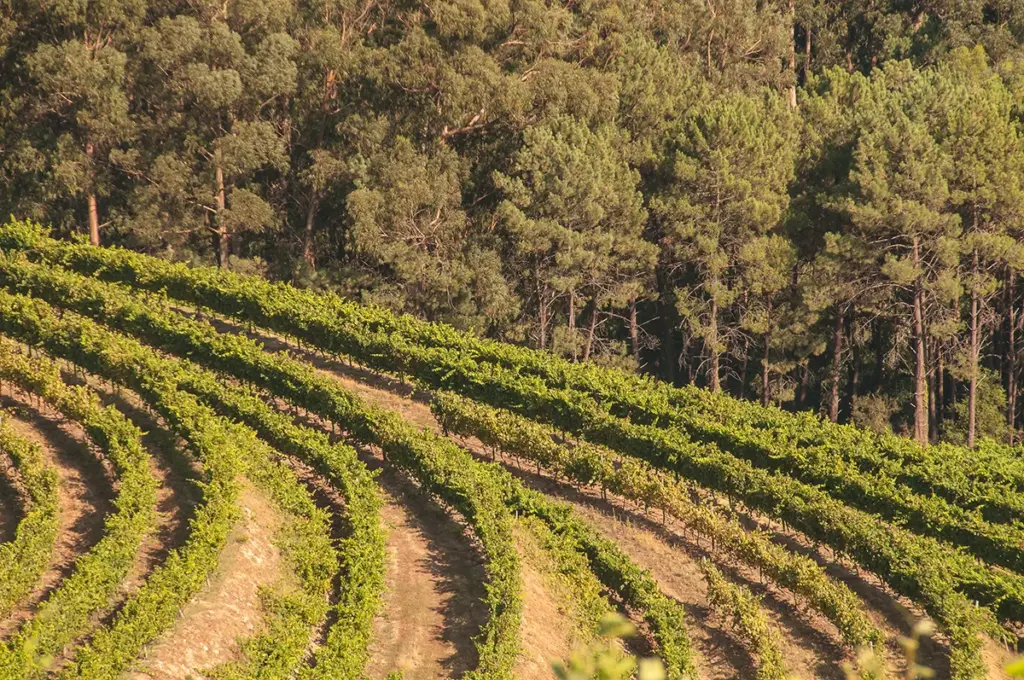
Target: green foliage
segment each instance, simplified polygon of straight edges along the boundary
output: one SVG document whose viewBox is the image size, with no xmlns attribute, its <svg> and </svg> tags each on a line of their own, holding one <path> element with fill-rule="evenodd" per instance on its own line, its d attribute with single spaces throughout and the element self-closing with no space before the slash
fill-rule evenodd
<svg viewBox="0 0 1024 680">
<path fill-rule="evenodd" d="M 85 270 L 101 270 L 103 276 L 167 292 L 180 299 L 298 336 L 332 352 L 344 352 L 371 366 L 411 374 L 428 385 L 452 389 L 577 433 L 627 456 L 644 459 L 657 468 L 680 475 L 777 518 L 869 568 L 900 593 L 921 604 L 951 636 L 954 678 L 975 677 L 980 671 L 980 632 L 1002 635 L 989 609 L 972 607 L 968 597 L 1013 619 L 1022 605 L 1021 588 L 1015 577 L 993 570 L 968 555 L 847 506 L 808 484 L 760 469 L 711 445 L 692 442 L 682 431 L 644 424 L 678 412 L 713 413 L 716 425 L 755 423 L 770 441 L 793 443 L 803 437 L 822 446 L 831 459 L 839 460 L 846 449 L 911 485 L 927 478 L 928 486 L 961 498 L 985 499 L 986 512 L 1013 512 L 1013 498 L 996 492 L 1000 483 L 963 485 L 959 480 L 977 477 L 979 456 L 1013 478 L 1020 466 L 1005 450 L 988 448 L 978 452 L 948 447 L 948 456 L 926 457 L 922 448 L 904 440 L 864 438 L 862 431 L 825 424 L 809 416 L 797 418 L 772 409 L 760 409 L 723 396 L 712 398 L 698 390 L 667 390 L 649 382 L 462 335 L 371 308 L 363 308 L 219 272 L 193 270 L 122 252 L 51 245 L 28 232 L 6 231 L 5 242 L 28 239 L 40 253 Z M 119 315 L 104 302 L 103 319 L 142 332 L 149 342 L 203 356 L 238 375 L 262 383 L 284 395 L 293 395 L 312 411 L 340 415 L 344 400 L 297 386 L 318 379 L 279 359 L 271 360 L 240 338 L 217 338 L 196 342 L 201 336 L 172 324 L 111 290 L 96 300 L 114 300 L 132 315 Z M 60 296 L 98 314 L 83 279 L 77 279 Z M 604 414 L 588 394 L 609 394 L 611 406 L 636 419 L 637 423 Z M 375 442 L 373 432 L 360 419 L 346 428 Z M 556 385 L 571 384 L 579 389 L 546 386 L 541 374 Z M 893 498 L 915 498 L 900 489 Z M 48 279 L 55 284 L 65 275 L 54 273 Z M 406 337 L 422 338 L 417 345 Z"/>
<path fill-rule="evenodd" d="M 233 502 L 238 491 L 235 478 L 240 466 L 239 452 L 212 413 L 201 408 L 192 398 L 176 390 L 167 375 L 121 345 L 115 337 L 98 333 L 95 326 L 73 329 L 63 326 L 48 308 L 7 296 L 4 300 L 4 322 L 20 319 L 20 325 L 6 322 L 3 332 L 33 345 L 42 345 L 49 353 L 67 359 L 110 380 L 119 381 L 140 393 L 192 447 L 204 468 L 203 500 L 191 518 L 189 539 L 166 559 L 118 612 L 111 623 L 97 630 L 87 645 L 79 648 L 71 662 L 60 670 L 60 678 L 115 678 L 133 661 L 143 645 L 172 624 L 182 604 L 202 587 L 213 568 L 238 511 Z M 141 529 L 124 537 L 121 530 L 108 532 L 103 540 L 119 540 L 87 564 L 80 560 L 75 574 L 89 575 L 67 580 L 47 603 L 47 615 L 37 615 L 3 651 L 0 670 L 3 678 L 20 679 L 33 670 L 37 654 L 50 648 L 38 643 L 53 638 L 63 645 L 105 599 L 99 599 L 103 589 L 93 590 L 97 584 L 112 582 L 116 586 L 130 564 L 141 537 Z M 105 417 L 124 424 L 138 446 L 138 432 L 115 411 L 104 409 Z M 154 492 L 147 459 L 140 452 L 139 475 L 145 474 L 150 498 Z M 128 543 L 131 549 L 118 548 L 128 556 L 120 559 L 112 548 Z M 107 523 L 119 522 L 127 529 L 132 525 L 112 514 Z M 150 502 L 141 516 L 148 520 L 153 510 Z M 97 405 L 95 397 L 83 403 Z"/>
<path fill-rule="evenodd" d="M 578 650 L 564 663 L 557 663 L 553 666 L 556 676 L 561 680 L 625 680 L 632 677 L 638 680 L 663 680 L 665 676 L 664 670 L 655 660 L 649 659 L 636 660 L 628 656 L 623 656 L 618 646 L 618 640 L 635 635 L 635 630 L 629 622 L 617 614 L 610 614 L 602 620 L 600 635 L 603 639 L 600 644 L 593 644 L 585 650 Z"/>
<path fill-rule="evenodd" d="M 0 678 L 36 678 L 46 672 L 54 657 L 62 648 L 89 628 L 92 617 L 110 606 L 135 560 L 143 540 L 155 522 L 156 481 L 150 468 L 150 458 L 141 445 L 141 432 L 114 408 L 102 406 L 97 394 L 84 387 L 70 387 L 65 384 L 56 363 L 39 358 L 31 359 L 21 354 L 18 347 L 6 339 L 0 339 L 0 377 L 28 392 L 36 394 L 68 419 L 80 423 L 94 443 L 103 451 L 116 473 L 119 484 L 113 511 L 104 521 L 104 535 L 87 553 L 76 560 L 74 569 L 39 607 L 35 615 L 0 647 Z M 56 526 L 56 516 L 45 519 L 47 512 L 43 504 L 44 517 L 38 524 L 39 540 L 52 542 Z M 25 568 L 32 569 L 32 562 L 50 554 L 48 546 L 42 553 L 26 554 Z"/>
<path fill-rule="evenodd" d="M 18 435 L 7 421 L 10 416 L 0 412 L 0 450 L 10 461 L 18 483 L 23 490 L 22 513 L 12 540 L 0 544 L 0 614 L 7 614 L 22 597 L 28 593 L 44 569 L 52 554 L 58 529 L 58 500 L 57 491 L 58 479 L 55 470 L 43 460 L 39 446 Z"/>
<path fill-rule="evenodd" d="M 162 347 L 173 352 L 187 347 L 204 349 L 206 357 L 191 350 L 184 352 L 201 363 L 208 362 L 294 401 L 343 426 L 357 441 L 381 447 L 390 461 L 408 471 L 428 490 L 461 511 L 474 528 L 488 557 L 489 592 L 487 601 L 491 616 L 477 641 L 480 662 L 473 675 L 480 678 L 507 678 L 518 652 L 520 608 L 520 575 L 511 532 L 511 517 L 501 497 L 501 488 L 487 472 L 477 466 L 471 456 L 446 440 L 424 434 L 392 413 L 363 405 L 356 398 L 292 359 L 266 355 L 259 346 L 240 336 L 220 336 L 210 327 L 164 312 L 158 322 L 178 340 Z M 32 324 L 27 314 L 16 314 L 4 330 L 22 337 L 63 336 L 48 325 L 57 323 L 51 309 L 48 314 L 37 306 L 38 326 L 16 324 Z M 78 326 L 65 321 L 72 335 L 83 326 L 89 334 L 109 337 L 111 333 L 100 333 L 94 324 L 83 322 Z M 131 354 L 143 358 L 147 351 L 134 342 Z M 109 338 L 110 350 L 118 343 Z"/>
<path fill-rule="evenodd" d="M 717 568 L 708 560 L 701 560 L 701 569 L 708 587 L 708 598 L 710 606 L 724 618 L 730 621 L 740 635 L 753 649 L 757 656 L 757 680 L 784 680 L 788 677 L 781 651 L 782 642 L 778 631 L 772 627 L 767 618 L 759 600 L 748 590 L 727 580 Z"/>
<path fill-rule="evenodd" d="M 436 392 L 431 407 L 442 426 L 449 432 L 475 437 L 490 447 L 535 464 L 549 473 L 581 485 L 595 485 L 635 503 L 645 510 L 654 509 L 683 521 L 689 530 L 710 539 L 712 546 L 753 567 L 780 585 L 807 599 L 809 604 L 831 620 L 853 648 L 881 642 L 881 633 L 869 621 L 856 596 L 843 585 L 833 581 L 811 560 L 785 550 L 759 532 L 748 531 L 691 500 L 691 488 L 672 479 L 640 460 L 615 455 L 609 450 L 581 441 L 574 445 L 560 443 L 556 431 L 505 410 L 494 409 L 447 392 Z"/>
<path fill-rule="evenodd" d="M 976 413 L 978 438 L 988 438 L 993 442 L 1005 442 L 1010 432 L 1005 416 L 1007 405 L 1006 393 L 997 376 L 994 372 L 983 369 L 979 380 Z M 968 414 L 966 400 L 961 400 L 955 406 L 949 423 L 944 431 L 944 438 L 951 443 L 962 446 L 966 441 Z"/>
</svg>

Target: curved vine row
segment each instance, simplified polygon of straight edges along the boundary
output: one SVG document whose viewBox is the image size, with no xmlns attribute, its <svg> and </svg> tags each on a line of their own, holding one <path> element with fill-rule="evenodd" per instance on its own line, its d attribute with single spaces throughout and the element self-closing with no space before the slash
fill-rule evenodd
<svg viewBox="0 0 1024 680">
<path fill-rule="evenodd" d="M 407 470 L 429 491 L 459 510 L 474 528 L 487 556 L 489 618 L 477 640 L 480 664 L 468 677 L 491 680 L 509 678 L 518 653 L 521 587 L 518 562 L 511 533 L 511 516 L 493 479 L 478 467 L 470 455 L 440 439 L 427 437 L 391 413 L 364 406 L 349 395 L 337 394 L 335 419 L 360 440 L 380 447 L 392 462 Z M 175 395 L 186 396 L 176 388 L 172 377 L 152 366 L 158 359 L 136 343 L 103 330 L 87 320 L 66 315 L 61 319 L 43 302 L 4 293 L 0 295 L 0 330 L 32 344 L 41 344 L 50 352 L 65 357 L 87 369 L 126 384 L 149 401 L 158 397 L 138 375 L 156 374 Z M 112 654 L 112 649 L 103 637 L 103 654 Z M 131 637 L 126 630 L 125 637 L 134 641 L 142 637 Z M 203 417 L 213 420 L 212 412 Z M 90 647 L 97 646 L 98 635 Z"/>
<path fill-rule="evenodd" d="M 837 627 L 852 648 L 881 643 L 883 635 L 869 620 L 857 596 L 844 585 L 830 579 L 813 560 L 785 550 L 758 531 L 750 532 L 690 500 L 688 489 L 638 459 L 618 457 L 608 450 L 582 441 L 574 446 L 559 441 L 555 431 L 510 412 L 493 408 L 447 392 L 436 392 L 430 406 L 446 431 L 478 438 L 484 444 L 533 463 L 558 477 L 564 477 L 582 485 L 595 485 L 646 508 L 655 508 L 682 521 L 691 530 L 710 539 L 713 545 L 761 572 L 781 586 L 799 595 Z"/>
<path fill-rule="evenodd" d="M 756 450 L 760 461 L 788 456 L 797 446 L 802 454 L 826 460 L 846 461 L 864 473 L 876 472 L 921 494 L 937 493 L 952 504 L 979 511 L 989 521 L 1000 522 L 1024 518 L 1024 463 L 1017 450 L 985 442 L 975 451 L 945 444 L 927 453 L 921 446 L 900 437 L 875 435 L 856 428 L 827 423 L 809 413 L 793 414 L 693 388 L 677 388 L 643 377 L 585 363 L 573 363 L 548 353 L 478 338 L 440 324 L 429 323 L 391 312 L 215 269 L 186 267 L 116 248 L 101 249 L 56 241 L 35 225 L 14 222 L 0 230 L 0 247 L 31 250 L 34 256 L 149 291 L 165 291 L 174 298 L 294 337 L 325 351 L 352 356 L 365 365 L 389 372 L 413 374 L 435 387 L 441 386 L 429 379 L 445 372 L 432 371 L 430 357 L 443 356 L 446 362 L 486 364 L 536 379 L 548 388 L 565 389 L 594 400 L 615 415 L 646 425 L 687 427 L 737 454 Z M 725 428 L 706 427 L 707 423 L 723 423 Z"/>
<path fill-rule="evenodd" d="M 586 434 L 588 438 L 694 480 L 704 486 L 724 492 L 769 515 L 783 519 L 811 537 L 853 557 L 855 561 L 878 574 L 899 592 L 919 602 L 948 630 L 954 641 L 952 665 L 958 677 L 973 677 L 981 674 L 979 631 L 1001 636 L 1001 630 L 983 609 L 975 609 L 958 589 L 1010 616 L 1021 611 L 1021 590 L 1013 576 L 993 572 L 982 564 L 928 539 L 885 525 L 797 481 L 757 469 L 710 446 L 700 446 L 667 432 L 591 412 L 582 429 L 576 417 L 579 408 L 559 409 L 566 401 L 552 402 L 542 385 L 534 385 L 536 397 L 530 405 L 512 404 L 528 414 Z M 178 353 L 189 354 L 285 396 L 322 415 L 343 422 L 351 417 L 351 397 L 341 394 L 292 360 L 263 353 L 259 346 L 237 336 L 219 336 L 211 329 L 202 332 L 182 318 L 174 322 L 167 313 L 152 311 L 159 301 L 146 305 L 133 302 L 130 297 L 109 288 L 100 291 L 79 278 L 71 290 L 63 291 L 60 301 Z M 431 371 L 444 371 L 448 381 L 477 397 L 500 379 L 519 379 L 492 368 L 484 375 L 473 365 L 435 362 Z M 357 418 L 347 429 L 372 438 L 372 430 Z"/>
<path fill-rule="evenodd" d="M 219 334 L 208 326 L 152 306 L 135 305 L 129 315 L 117 314 L 113 307 L 92 310 L 96 317 L 132 334 L 133 327 L 115 322 L 131 316 L 152 331 L 140 334 L 144 340 L 228 373 L 290 400 L 338 424 L 358 440 L 379 446 L 393 463 L 396 459 L 401 467 L 413 468 L 414 476 L 427 486 L 443 483 L 439 497 L 458 508 L 471 522 L 482 526 L 480 508 L 504 502 L 503 490 L 510 482 L 495 480 L 495 473 L 480 466 L 470 455 L 444 438 L 423 433 L 391 413 L 364 405 L 330 380 L 324 379 L 294 360 L 264 353 L 258 346 L 243 337 Z M 677 678 L 692 672 L 692 650 L 681 622 L 683 614 L 676 605 L 670 605 L 647 575 L 641 579 L 640 572 L 608 544 L 596 553 L 593 547 L 583 550 L 589 554 L 608 555 L 602 568 L 610 583 L 633 599 L 639 611 L 648 612 L 670 667 Z M 501 658 L 509 669 L 517 653 L 505 643 L 510 632 L 498 629 L 495 640 L 489 635 L 478 642 L 494 658 Z M 511 619 L 509 611 L 495 596 L 496 592 L 506 601 L 513 597 L 518 607 L 518 584 L 501 589 L 491 588 L 492 611 L 499 622 Z M 421 466 L 429 461 L 436 470 L 419 471 L 409 464 Z M 508 544 L 509 555 L 515 559 L 513 546 Z M 129 304 L 129 298 L 119 298 L 119 302 Z M 503 507 L 500 514 L 507 517 L 508 510 Z"/>
<path fill-rule="evenodd" d="M 13 539 L 0 545 L 0 618 L 8 614 L 18 601 L 28 593 L 45 568 L 52 554 L 59 527 L 58 514 L 58 478 L 55 470 L 44 461 L 39 446 L 16 433 L 8 422 L 8 414 L 0 412 L 0 451 L 9 457 L 24 492 L 25 501 L 24 512 L 17 525 Z"/>
<path fill-rule="evenodd" d="M 85 630 L 92 615 L 108 606 L 135 559 L 143 539 L 155 521 L 156 481 L 151 472 L 149 456 L 141 446 L 141 432 L 115 409 L 102 406 L 96 394 L 86 388 L 66 386 L 55 363 L 40 358 L 30 359 L 22 355 L 12 343 L 0 339 L 0 377 L 42 398 L 68 419 L 79 422 L 112 463 L 120 483 L 113 510 L 104 523 L 104 535 L 91 550 L 76 561 L 74 570 L 38 609 L 35 614 L 0 650 L 0 678 L 28 678 L 45 672 L 56 653 Z"/>
<path fill-rule="evenodd" d="M 431 361 L 420 364 L 426 376 L 466 393 L 578 433 L 623 454 L 635 457 L 728 495 L 755 509 L 794 525 L 807 536 L 849 556 L 878 575 L 898 592 L 922 604 L 949 633 L 953 641 L 951 665 L 956 677 L 976 677 L 983 673 L 980 632 L 1005 636 L 988 611 L 974 607 L 965 594 L 1011 618 L 1024 619 L 1024 590 L 1017 577 L 989 569 L 985 564 L 924 537 L 916 536 L 840 503 L 800 481 L 754 468 L 750 463 L 719 452 L 714 446 L 691 443 L 677 432 L 633 424 L 588 407 L 579 395 L 562 393 L 493 366 L 484 369 L 435 351 Z M 239 336 L 221 336 L 210 329 L 155 309 L 160 300 L 143 305 L 117 289 L 64 272 L 35 270 L 33 276 L 46 284 L 31 289 L 37 294 L 96 317 L 175 352 L 187 354 L 296 401 L 309 410 L 341 422 L 351 418 L 351 398 L 287 357 L 267 355 L 260 346 Z M 347 429 L 372 438 L 366 423 L 356 420 Z M 510 399 L 510 384 L 522 400 Z"/>
</svg>

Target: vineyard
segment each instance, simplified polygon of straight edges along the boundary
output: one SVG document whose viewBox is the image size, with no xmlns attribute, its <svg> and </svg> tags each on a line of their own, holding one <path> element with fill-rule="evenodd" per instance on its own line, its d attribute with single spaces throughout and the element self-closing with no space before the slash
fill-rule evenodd
<svg viewBox="0 0 1024 680">
<path fill-rule="evenodd" d="M 633 622 L 637 633 L 614 649 L 623 657 L 657 657 L 669 679 L 918 678 L 915 663 L 957 680 L 1006 677 L 1024 624 L 1024 458 L 1016 448 L 983 442 L 974 450 L 943 444 L 931 446 L 654 380 L 479 337 L 384 310 L 220 269 L 194 268 L 122 250 L 55 240 L 40 226 L 12 221 L 0 234 L 0 679 L 160 679 L 555 678 L 552 664 L 597 641 L 611 611 Z M 918 640 L 924 619 L 935 631 Z"/>
</svg>

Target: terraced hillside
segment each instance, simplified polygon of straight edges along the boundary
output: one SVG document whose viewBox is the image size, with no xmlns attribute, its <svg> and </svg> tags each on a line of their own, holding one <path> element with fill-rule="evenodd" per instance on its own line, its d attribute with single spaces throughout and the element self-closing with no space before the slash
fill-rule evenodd
<svg viewBox="0 0 1024 680">
<path fill-rule="evenodd" d="M 881 668 L 862 667 L 859 677 L 914 677 L 899 641 L 924 617 L 938 626 L 915 659 L 947 678 L 1002 678 L 1024 619 L 1024 465 L 1017 450 L 990 445 L 975 452 L 950 446 L 928 448 L 832 424 L 489 341 L 379 309 L 219 270 L 190 268 L 125 251 L 54 241 L 38 226 L 15 222 L 0 229 L 0 498 L 0 679 L 42 678 L 471 678 L 477 680 L 555 677 L 550 664 L 593 640 L 609 610 L 626 614 L 640 630 L 622 651 L 661 658 L 669 678 L 839 678 L 871 648 Z"/>
</svg>

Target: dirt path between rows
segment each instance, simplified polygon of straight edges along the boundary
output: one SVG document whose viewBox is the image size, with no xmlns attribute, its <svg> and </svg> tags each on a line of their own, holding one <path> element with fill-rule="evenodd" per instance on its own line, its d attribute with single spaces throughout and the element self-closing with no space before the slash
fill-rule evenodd
<svg viewBox="0 0 1024 680">
<path fill-rule="evenodd" d="M 31 594 L 0 623 L 0 638 L 4 638 L 17 629 L 73 570 L 76 558 L 87 551 L 102 537 L 104 516 L 112 509 L 110 503 L 113 493 L 113 478 L 98 451 L 93 448 L 84 430 L 76 424 L 67 422 L 57 413 L 44 404 L 37 408 L 35 399 L 18 393 L 12 395 L 9 391 L 0 400 L 0 405 L 12 411 L 16 416 L 9 421 L 15 431 L 41 446 L 43 458 L 54 467 L 58 475 L 59 528 L 51 560 Z"/>
<path fill-rule="evenodd" d="M 555 567 L 535 536 L 522 523 L 518 522 L 514 532 L 522 570 L 523 588 L 523 611 L 521 631 L 522 650 L 515 671 L 518 678 L 540 678 L 554 680 L 556 676 L 552 664 L 557 661 L 564 661 L 583 641 L 583 636 L 575 628 L 580 622 L 574 622 L 568 599 L 573 594 L 560 589 L 553 583 Z"/>
<path fill-rule="evenodd" d="M 382 521 L 388 531 L 386 585 L 382 614 L 374 621 L 367 671 L 371 678 L 384 678 L 393 671 L 401 671 L 404 680 L 424 680 L 443 677 L 459 677 L 476 666 L 477 652 L 472 640 L 486 621 L 483 557 L 468 529 L 400 473 L 385 465 L 378 479 L 384 491 L 385 503 L 381 511 Z M 371 468 L 381 468 L 382 460 L 375 457 L 366 459 Z"/>
<path fill-rule="evenodd" d="M 429 498 L 412 490 L 393 488 L 397 476 L 386 471 L 380 478 L 389 499 L 381 513 L 392 534 L 388 544 L 390 559 L 384 615 L 376 620 L 368 671 L 371 678 L 383 678 L 392 670 L 402 670 L 404 680 L 459 676 L 476 665 L 476 652 L 472 640 L 488 615 L 481 601 L 486 594 L 482 557 L 464 525 L 453 520 Z M 550 662 L 565 658 L 571 650 L 571 625 L 566 619 L 567 602 L 560 602 L 538 564 L 522 559 L 524 588 L 523 599 L 522 651 L 516 670 L 521 678 L 555 678 Z M 437 423 L 425 404 L 410 401 L 414 394 L 411 386 L 394 383 L 395 391 L 382 388 L 390 380 L 353 366 L 346 369 L 359 376 L 359 380 L 334 369 L 340 367 L 312 353 L 298 349 L 276 337 L 249 332 L 233 324 L 218 320 L 212 323 L 222 332 L 243 333 L 263 343 L 268 352 L 288 350 L 303 358 L 366 401 L 398 413 L 410 423 L 438 433 Z M 524 532 L 517 532 L 517 548 L 521 558 L 540 547 L 523 543 L 534 540 Z M 372 468 L 380 463 L 368 460 Z M 452 592 L 462 601 L 453 601 Z"/>
<path fill-rule="evenodd" d="M 604 535 L 614 541 L 640 566 L 650 571 L 666 594 L 682 603 L 691 621 L 691 635 L 700 657 L 698 663 L 701 677 L 709 680 L 752 676 L 755 672 L 750 656 L 722 620 L 708 610 L 705 584 L 696 562 L 702 557 L 714 557 L 695 545 L 686 544 L 681 534 L 659 531 L 651 521 L 650 526 L 628 519 L 632 514 L 619 507 L 617 513 L 611 504 L 543 477 L 523 473 L 520 478 L 530 486 L 572 504 L 575 510 Z M 799 610 L 785 594 L 764 586 L 751 574 L 724 564 L 731 578 L 745 585 L 762 597 L 768 614 L 783 634 L 787 667 L 799 677 L 841 678 L 840 662 L 849 658 L 829 623 L 823 619 Z M 415 395 L 409 388 L 361 369 L 342 366 L 307 354 L 306 359 L 314 359 L 318 369 L 331 375 L 345 387 L 369 402 L 398 412 L 409 421 L 436 432 L 440 429 L 422 395 Z M 556 624 L 553 634 L 541 634 L 540 642 L 561 638 Z M 482 447 L 460 440 L 466 448 L 483 457 Z M 519 473 L 510 461 L 503 461 L 512 472 Z M 524 639 L 524 647 L 529 655 L 534 652 Z M 541 630 L 553 630 L 550 624 Z"/>
<path fill-rule="evenodd" d="M 164 561 L 168 554 L 186 541 L 189 533 L 189 521 L 202 494 L 197 482 L 201 477 L 201 466 L 186 454 L 187 442 L 175 436 L 163 420 L 150 412 L 136 394 L 123 390 L 116 392 L 95 380 L 89 380 L 89 386 L 99 394 L 104 405 L 114 407 L 143 432 L 141 442 L 150 457 L 152 472 L 158 483 L 156 494 L 156 507 L 157 515 L 154 530 L 144 539 L 132 570 L 119 589 L 124 597 L 138 588 L 153 569 Z"/>
<path fill-rule="evenodd" d="M 248 483 L 244 481 L 239 500 L 241 518 L 232 531 L 207 588 L 186 604 L 173 628 L 146 649 L 137 664 L 136 670 L 126 676 L 131 680 L 181 680 L 191 677 L 200 677 L 201 672 L 237 657 L 239 640 L 256 632 L 263 619 L 259 596 L 260 587 L 274 585 L 282 575 L 282 555 L 272 539 L 282 525 L 277 509 Z"/>
</svg>

